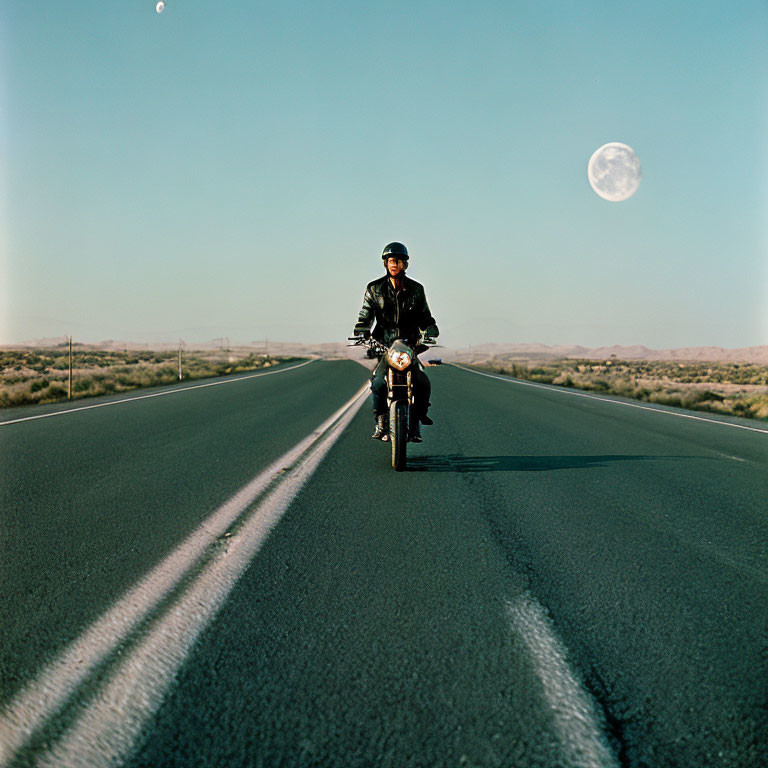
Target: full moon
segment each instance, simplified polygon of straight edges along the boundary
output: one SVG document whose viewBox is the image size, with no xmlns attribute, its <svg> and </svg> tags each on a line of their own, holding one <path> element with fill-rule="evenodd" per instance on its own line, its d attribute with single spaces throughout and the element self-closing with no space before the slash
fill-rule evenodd
<svg viewBox="0 0 768 768">
<path fill-rule="evenodd" d="M 617 142 L 611 142 L 602 146 L 593 153 L 588 163 L 588 180 L 594 191 L 604 199 L 615 202 L 626 200 L 635 193 L 640 183 L 642 175 L 640 163 L 632 148 L 625 144 Z"/>
</svg>

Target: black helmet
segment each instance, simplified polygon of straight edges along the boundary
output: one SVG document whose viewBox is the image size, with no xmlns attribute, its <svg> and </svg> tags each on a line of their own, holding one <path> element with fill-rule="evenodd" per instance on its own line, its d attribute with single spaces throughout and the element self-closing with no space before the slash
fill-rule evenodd
<svg viewBox="0 0 768 768">
<path fill-rule="evenodd" d="M 382 253 L 382 260 L 386 262 L 388 258 L 393 257 L 400 258 L 407 264 L 409 258 L 407 249 L 404 244 L 397 242 L 393 242 L 386 245 Z"/>
</svg>

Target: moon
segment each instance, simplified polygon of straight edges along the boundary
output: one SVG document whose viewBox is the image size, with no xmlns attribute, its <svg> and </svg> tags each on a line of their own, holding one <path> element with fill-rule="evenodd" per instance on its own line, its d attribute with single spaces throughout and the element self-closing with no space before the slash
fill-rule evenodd
<svg viewBox="0 0 768 768">
<path fill-rule="evenodd" d="M 635 193 L 641 181 L 642 175 L 640 162 L 632 148 L 625 144 L 617 142 L 611 142 L 602 146 L 593 153 L 588 163 L 587 173 L 589 182 L 595 192 L 603 199 L 614 202 L 624 201 Z"/>
<path fill-rule="evenodd" d="M 164 4 L 163 0 L 159 0 L 156 5 L 156 11 L 158 14 L 162 13 L 165 7 L 165 2 Z"/>
</svg>

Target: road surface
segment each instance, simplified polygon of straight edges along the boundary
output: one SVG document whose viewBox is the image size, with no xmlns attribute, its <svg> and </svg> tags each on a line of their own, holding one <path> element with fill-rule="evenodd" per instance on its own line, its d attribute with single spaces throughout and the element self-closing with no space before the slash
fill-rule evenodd
<svg viewBox="0 0 768 768">
<path fill-rule="evenodd" d="M 364 389 L 368 373 L 354 361 L 316 362 L 250 376 L 59 406 L 4 411 L 0 418 L 1 498 L 0 569 L 4 618 L 0 626 L 0 766 L 48 765 L 477 766 L 764 766 L 768 752 L 768 426 L 525 383 L 448 366 L 431 369 L 434 427 L 424 428 L 424 444 L 409 446 L 409 472 L 391 471 L 388 446 L 368 439 L 373 426 Z"/>
</svg>

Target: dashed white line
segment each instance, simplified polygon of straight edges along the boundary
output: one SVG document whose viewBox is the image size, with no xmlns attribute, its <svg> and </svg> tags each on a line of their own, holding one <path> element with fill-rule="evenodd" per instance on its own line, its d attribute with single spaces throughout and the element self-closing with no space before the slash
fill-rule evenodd
<svg viewBox="0 0 768 768">
<path fill-rule="evenodd" d="M 761 433 L 768 434 L 768 430 L 688 414 L 632 403 L 575 391 L 568 389 L 515 379 L 474 370 L 453 362 L 453 366 L 467 372 L 509 383 L 543 389 L 549 392 L 574 396 L 630 407 L 667 415 L 691 419 L 724 426 Z"/>
<path fill-rule="evenodd" d="M 562 764 L 574 768 L 618 768 L 618 762 L 608 747 L 601 732 L 597 710 L 593 702 L 579 684 L 567 663 L 565 650 L 550 628 L 550 623 L 541 606 L 529 596 L 524 595 L 507 602 L 507 610 L 513 629 L 525 644 L 536 674 L 542 684 L 542 695 L 552 716 L 562 753 Z"/>
<path fill-rule="evenodd" d="M 0 426 L 4 426 L 17 423 L 65 415 L 81 411 L 117 405 L 140 400 L 175 394 L 191 390 L 228 384 L 259 377 L 282 373 L 300 368 L 315 361 L 309 360 L 300 364 L 277 370 L 257 373 L 208 383 L 177 388 L 160 392 L 137 396 L 129 397 L 118 400 L 86 406 L 71 408 L 59 411 L 0 422 Z"/>
</svg>

